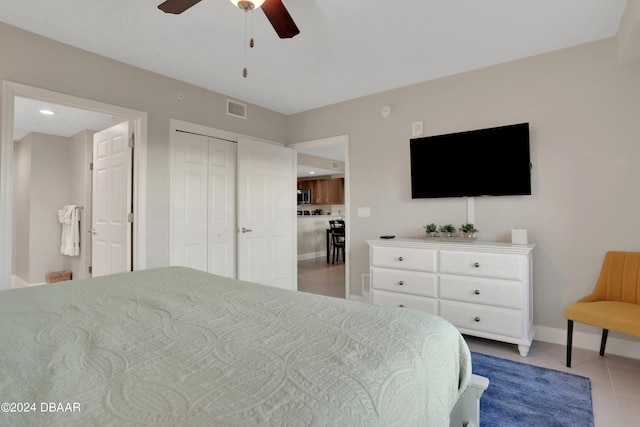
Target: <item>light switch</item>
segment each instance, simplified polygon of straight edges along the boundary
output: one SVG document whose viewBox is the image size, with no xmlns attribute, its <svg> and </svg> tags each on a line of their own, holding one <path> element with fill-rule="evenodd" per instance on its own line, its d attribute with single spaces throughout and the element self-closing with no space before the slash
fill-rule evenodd
<svg viewBox="0 0 640 427">
<path fill-rule="evenodd" d="M 357 216 L 360 217 L 370 217 L 370 208 L 368 207 L 358 207 L 357 212 Z"/>
</svg>

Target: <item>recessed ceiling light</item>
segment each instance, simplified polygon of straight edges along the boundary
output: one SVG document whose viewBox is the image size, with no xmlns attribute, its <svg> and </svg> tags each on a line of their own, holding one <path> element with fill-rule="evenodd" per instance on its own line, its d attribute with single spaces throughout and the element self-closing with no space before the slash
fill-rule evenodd
<svg viewBox="0 0 640 427">
<path fill-rule="evenodd" d="M 44 110 L 40 110 L 39 112 L 44 115 L 53 115 L 56 113 L 50 110 L 42 109 Z"/>
<path fill-rule="evenodd" d="M 309 174 L 315 174 L 315 172 L 314 171 L 310 171 Z"/>
</svg>

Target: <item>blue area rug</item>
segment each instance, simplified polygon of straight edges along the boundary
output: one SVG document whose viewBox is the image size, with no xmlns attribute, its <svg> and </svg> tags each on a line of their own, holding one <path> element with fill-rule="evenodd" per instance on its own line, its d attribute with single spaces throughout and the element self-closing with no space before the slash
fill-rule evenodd
<svg viewBox="0 0 640 427">
<path fill-rule="evenodd" d="M 478 353 L 472 353 L 473 373 L 486 377 L 490 380 L 489 386 L 482 396 L 480 403 L 480 422 L 483 427 L 505 427 L 524 426 L 539 427 L 565 426 L 594 427 L 590 379 L 559 371 L 538 367 Z"/>
</svg>

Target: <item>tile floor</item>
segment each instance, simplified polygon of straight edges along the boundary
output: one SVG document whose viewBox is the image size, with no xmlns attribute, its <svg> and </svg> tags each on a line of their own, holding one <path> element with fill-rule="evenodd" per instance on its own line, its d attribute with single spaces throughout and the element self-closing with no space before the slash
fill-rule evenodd
<svg viewBox="0 0 640 427">
<path fill-rule="evenodd" d="M 597 351 L 573 348 L 572 368 L 565 367 L 566 357 L 566 346 L 534 341 L 529 353 L 526 359 L 520 356 L 515 345 L 508 344 L 471 337 L 465 337 L 472 351 L 570 373 L 591 378 L 592 396 L 595 423 L 595 427 L 628 427 L 640 425 L 640 360 L 605 354 L 605 357 L 600 357 Z"/>
<path fill-rule="evenodd" d="M 298 291 L 306 292 L 340 298 L 345 298 L 345 264 L 341 262 L 336 262 L 336 264 L 326 263 L 326 257 L 315 258 L 315 259 L 300 261 L 298 263 Z"/>
<path fill-rule="evenodd" d="M 640 425 L 640 359 L 633 359 L 612 355 L 599 356 L 597 349 L 595 351 L 573 348 L 572 368 L 565 367 L 566 346 L 536 341 L 535 340 L 526 359 L 520 356 L 515 345 L 470 337 L 465 337 L 472 351 L 552 369 L 563 371 L 591 378 L 593 408 L 596 427 L 628 427 Z M 344 264 L 327 264 L 325 258 L 318 258 L 314 260 L 302 261 L 298 262 L 298 286 L 300 291 L 344 298 Z"/>
</svg>

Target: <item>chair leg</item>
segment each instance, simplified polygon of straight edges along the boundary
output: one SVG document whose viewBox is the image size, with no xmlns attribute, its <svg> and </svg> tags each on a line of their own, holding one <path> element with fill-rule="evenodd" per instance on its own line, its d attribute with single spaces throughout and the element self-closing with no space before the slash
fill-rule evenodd
<svg viewBox="0 0 640 427">
<path fill-rule="evenodd" d="M 608 331 L 607 329 L 603 329 L 602 337 L 601 341 L 600 352 L 599 351 L 600 356 L 604 356 L 607 338 L 608 336 Z"/>
<path fill-rule="evenodd" d="M 572 350 L 572 345 L 573 323 L 575 323 L 571 320 L 568 320 L 567 333 L 567 342 L 566 361 L 566 365 L 567 367 L 571 367 Z"/>
</svg>

